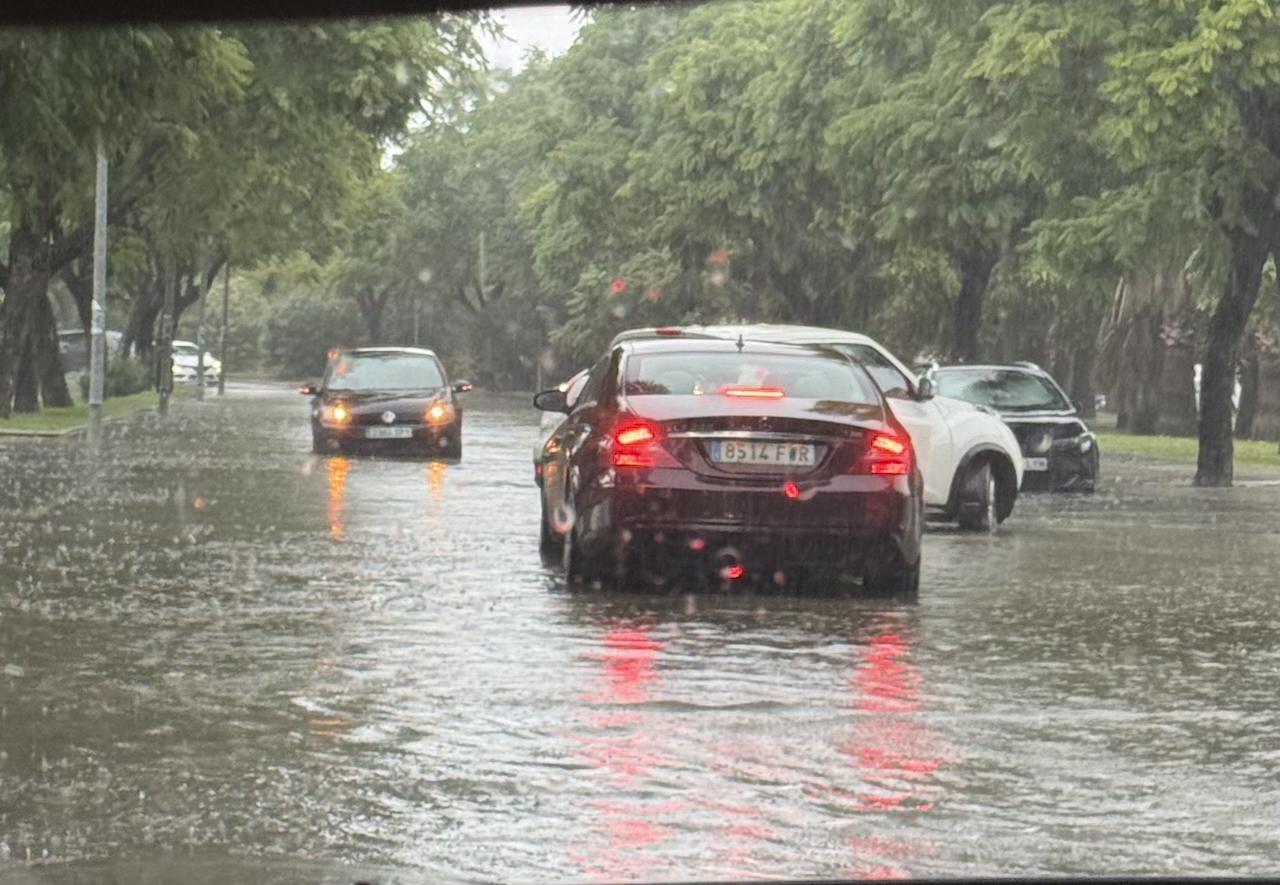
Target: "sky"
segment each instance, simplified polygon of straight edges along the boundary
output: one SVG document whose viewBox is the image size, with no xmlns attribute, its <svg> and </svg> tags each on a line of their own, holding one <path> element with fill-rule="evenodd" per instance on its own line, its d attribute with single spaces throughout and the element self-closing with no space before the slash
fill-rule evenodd
<svg viewBox="0 0 1280 885">
<path fill-rule="evenodd" d="M 483 40 L 486 53 L 493 68 L 510 68 L 517 71 L 523 67 L 522 57 L 528 48 L 539 46 L 553 56 L 561 54 L 572 44 L 578 29 L 578 23 L 574 22 L 569 5 L 502 7 L 494 10 L 494 17 L 503 24 L 506 33 L 503 41 Z"/>
</svg>

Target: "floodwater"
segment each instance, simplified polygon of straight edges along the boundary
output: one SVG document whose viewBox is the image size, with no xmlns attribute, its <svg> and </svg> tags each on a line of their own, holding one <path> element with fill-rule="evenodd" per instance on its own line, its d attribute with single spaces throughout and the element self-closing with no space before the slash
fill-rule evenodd
<svg viewBox="0 0 1280 885">
<path fill-rule="evenodd" d="M 461 464 L 310 455 L 305 400 L 283 387 L 236 385 L 224 399 L 113 425 L 96 463 L 81 440 L 0 440 L 0 882 L 599 880 L 1280 873 L 1280 485 L 1266 481 L 1229 490 L 1191 489 L 1188 468 L 1106 457 L 1104 489 L 1092 497 L 1025 496 L 1000 532 L 977 537 L 939 528 L 927 534 L 918 604 L 764 595 L 646 595 L 568 590 L 537 553 L 538 504 L 529 460 L 538 418 L 521 397 L 469 399 Z"/>
</svg>

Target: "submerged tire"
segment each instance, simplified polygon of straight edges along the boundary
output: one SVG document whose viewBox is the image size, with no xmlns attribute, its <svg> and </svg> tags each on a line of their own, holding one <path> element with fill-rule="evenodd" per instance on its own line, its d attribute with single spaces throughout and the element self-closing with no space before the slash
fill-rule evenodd
<svg viewBox="0 0 1280 885">
<path fill-rule="evenodd" d="M 961 530 L 987 532 L 993 531 L 999 523 L 996 479 L 989 463 L 983 463 L 970 468 L 962 485 L 958 510 L 958 523 Z"/>
<path fill-rule="evenodd" d="M 870 559 L 865 565 L 863 575 L 863 590 L 866 595 L 878 598 L 891 598 L 914 599 L 919 595 L 920 559 L 908 566 L 896 553 Z"/>
</svg>

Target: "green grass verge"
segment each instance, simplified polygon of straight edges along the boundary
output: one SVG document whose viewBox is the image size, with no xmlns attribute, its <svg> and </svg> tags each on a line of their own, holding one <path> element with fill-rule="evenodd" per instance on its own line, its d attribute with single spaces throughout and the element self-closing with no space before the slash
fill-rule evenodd
<svg viewBox="0 0 1280 885">
<path fill-rule="evenodd" d="M 44 408 L 40 412 L 28 414 L 15 413 L 8 419 L 0 419 L 0 433 L 7 431 L 40 432 L 57 432 L 88 425 L 88 402 L 77 401 L 72 407 Z M 158 403 L 158 394 L 153 390 L 122 397 L 110 397 L 104 403 L 104 417 L 120 416 L 143 410 L 154 409 Z M 176 386 L 173 399 L 194 399 L 196 390 L 185 386 Z"/>
<path fill-rule="evenodd" d="M 1140 455 L 1170 460 L 1196 462 L 1198 454 L 1198 440 L 1193 437 L 1143 436 L 1104 431 L 1097 431 L 1101 452 L 1108 453 Z M 1234 444 L 1234 457 L 1236 464 L 1275 467 L 1280 468 L 1280 450 L 1274 441 L 1236 440 Z"/>
</svg>

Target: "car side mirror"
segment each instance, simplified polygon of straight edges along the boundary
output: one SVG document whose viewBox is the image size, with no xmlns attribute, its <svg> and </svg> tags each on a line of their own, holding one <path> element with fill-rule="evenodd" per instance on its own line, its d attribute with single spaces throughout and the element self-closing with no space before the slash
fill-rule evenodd
<svg viewBox="0 0 1280 885">
<path fill-rule="evenodd" d="M 536 409 L 547 412 L 557 412 L 568 413 L 569 409 L 564 391 L 554 388 L 537 393 L 532 401 Z"/>
<path fill-rule="evenodd" d="M 463 380 L 458 382 L 453 385 L 452 389 L 454 393 L 464 393 L 471 392 L 473 389 L 471 382 Z"/>
<path fill-rule="evenodd" d="M 1078 400 L 1072 400 L 1071 403 L 1074 410 L 1078 413 L 1083 413 L 1083 408 L 1081 402 Z"/>
<path fill-rule="evenodd" d="M 935 381 L 930 376 L 926 375 L 918 379 L 916 387 L 916 399 L 919 401 L 928 401 L 935 397 L 936 393 Z"/>
<path fill-rule="evenodd" d="M 319 389 L 317 385 L 313 384 L 304 384 L 298 388 L 298 392 L 303 395 L 314 396 L 319 394 Z"/>
</svg>

